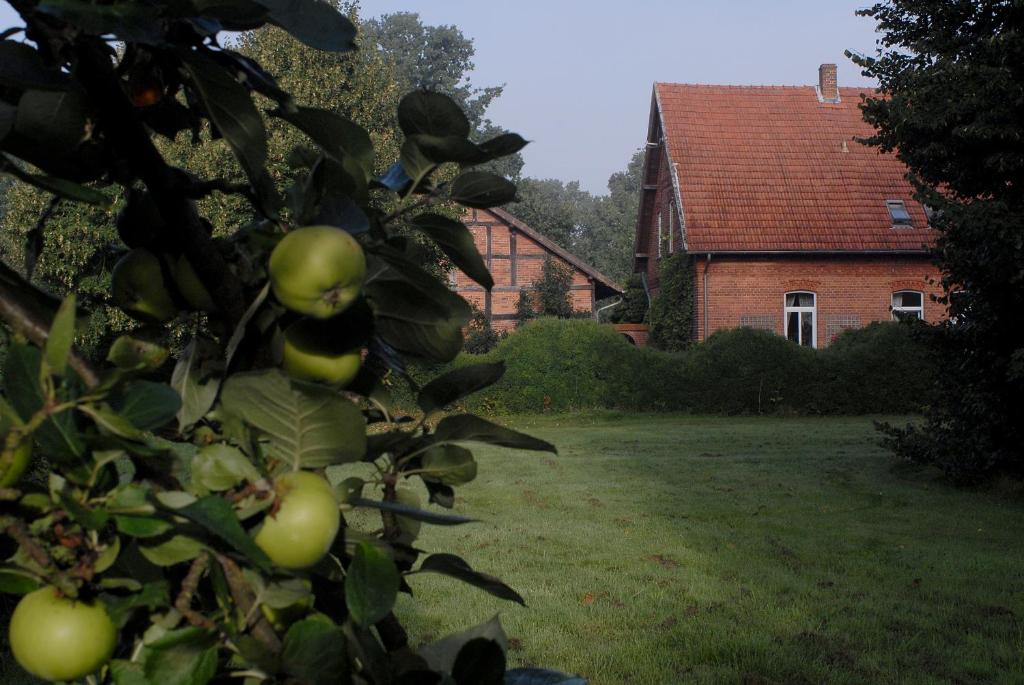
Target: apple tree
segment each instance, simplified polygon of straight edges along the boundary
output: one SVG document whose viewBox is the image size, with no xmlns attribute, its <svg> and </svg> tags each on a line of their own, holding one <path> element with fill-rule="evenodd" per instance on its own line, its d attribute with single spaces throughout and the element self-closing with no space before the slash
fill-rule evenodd
<svg viewBox="0 0 1024 685">
<path fill-rule="evenodd" d="M 399 159 L 379 174 L 373 140 L 364 128 L 334 111 L 301 105 L 255 60 L 223 46 L 219 34 L 276 25 L 312 49 L 339 52 L 354 50 L 355 27 L 334 5 L 313 0 L 111 0 L 11 0 L 23 23 L 0 33 L 0 172 L 51 194 L 53 202 L 107 207 L 115 194 L 126 192 L 129 206 L 119 222 L 120 255 L 112 274 L 110 300 L 139 323 L 95 360 L 74 345 L 81 315 L 74 294 L 60 300 L 32 285 L 32 266 L 48 250 L 46 210 L 26 234 L 25 265 L 0 263 L 0 312 L 8 340 L 0 406 L 0 525 L 8 552 L 0 568 L 0 591 L 21 597 L 11 619 L 9 640 L 16 661 L 39 679 L 125 685 L 209 683 L 578 683 L 583 681 L 542 669 L 506 669 L 505 637 L 495 620 L 415 650 L 393 607 L 410 574 L 437 573 L 512 602 L 524 602 L 514 589 L 455 555 L 422 550 L 416 540 L 421 525 L 460 526 L 472 520 L 453 511 L 456 488 L 477 477 L 470 443 L 553 452 L 553 445 L 448 407 L 501 377 L 500 363 L 463 367 L 416 388 L 418 413 L 406 416 L 389 400 L 388 383 L 405 382 L 408 358 L 447 362 L 459 352 L 471 308 L 422 266 L 420 235 L 485 288 L 494 284 L 465 226 L 435 209 L 448 203 L 485 209 L 514 199 L 513 183 L 473 167 L 520 151 L 526 142 L 514 133 L 473 144 L 466 115 L 445 95 L 420 91 L 402 98 L 396 116 L 405 137 Z M 207 175 L 169 163 L 156 141 L 187 136 L 204 145 L 203 130 L 226 143 L 245 176 Z M 267 121 L 289 125 L 308 139 L 288 154 L 291 184 L 282 194 L 268 176 Z M 241 198 L 252 208 L 253 221 L 227 232 L 200 213 L 198 201 L 217 195 Z M 380 523 L 363 530 L 345 519 L 355 508 L 375 512 Z"/>
</svg>

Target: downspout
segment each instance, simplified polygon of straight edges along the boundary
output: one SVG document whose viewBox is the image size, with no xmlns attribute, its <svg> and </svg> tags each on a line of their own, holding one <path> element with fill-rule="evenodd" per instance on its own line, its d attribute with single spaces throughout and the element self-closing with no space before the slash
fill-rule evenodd
<svg viewBox="0 0 1024 685">
<path fill-rule="evenodd" d="M 648 309 L 650 309 L 652 305 L 652 300 L 648 284 L 646 272 L 640 272 L 641 278 L 648 304 Z"/>
<path fill-rule="evenodd" d="M 600 321 L 600 313 L 605 310 L 620 305 L 624 301 L 624 297 L 619 297 L 618 300 L 609 304 L 596 309 L 594 316 L 594 320 Z"/>
<path fill-rule="evenodd" d="M 707 252 L 705 267 L 703 273 L 703 293 L 704 323 L 704 335 L 703 339 L 707 340 L 709 333 L 708 292 L 708 274 L 712 258 L 712 254 Z"/>
</svg>

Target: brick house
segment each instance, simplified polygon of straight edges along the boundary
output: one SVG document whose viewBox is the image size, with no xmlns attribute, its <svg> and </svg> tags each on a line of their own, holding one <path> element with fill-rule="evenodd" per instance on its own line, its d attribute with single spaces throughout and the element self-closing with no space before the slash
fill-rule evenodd
<svg viewBox="0 0 1024 685">
<path fill-rule="evenodd" d="M 697 341 L 720 329 L 747 326 L 769 330 L 807 346 L 824 347 L 843 330 L 898 317 L 920 317 L 932 323 L 945 317 L 945 307 L 930 298 L 941 293 L 938 272 L 926 252 L 932 237 L 925 208 L 913 199 L 913 190 L 898 159 L 854 140 L 873 134 L 858 108 L 863 89 L 837 87 L 836 65 L 821 65 L 818 86 L 713 86 L 658 83 L 654 86 L 633 270 L 644 276 L 653 297 L 659 290 L 658 261 L 663 255 L 682 250 L 691 257 L 695 299 L 693 334 Z"/>
<path fill-rule="evenodd" d="M 540 276 L 545 258 L 549 256 L 572 269 L 573 276 L 570 288 L 570 295 L 575 310 L 590 312 L 596 316 L 596 301 L 621 294 L 622 288 L 574 255 L 554 243 L 503 209 L 468 209 L 464 221 L 473 235 L 476 245 L 494 279 L 494 287 L 489 293 L 459 270 L 452 271 L 450 283 L 454 290 L 482 310 L 493 328 L 497 330 L 509 330 L 516 326 L 516 310 L 521 288 L 529 288 Z"/>
</svg>

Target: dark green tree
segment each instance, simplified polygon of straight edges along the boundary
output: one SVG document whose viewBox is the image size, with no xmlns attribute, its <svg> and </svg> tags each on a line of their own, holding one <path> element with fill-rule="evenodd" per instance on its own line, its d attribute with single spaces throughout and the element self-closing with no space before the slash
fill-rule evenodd
<svg viewBox="0 0 1024 685">
<path fill-rule="evenodd" d="M 516 304 L 516 310 L 515 317 L 517 326 L 536 318 L 536 313 L 533 301 L 533 297 L 527 288 L 521 286 Z"/>
<path fill-rule="evenodd" d="M 543 262 L 541 277 L 533 285 L 538 315 L 562 318 L 572 318 L 574 311 L 570 289 L 573 276 L 571 268 L 548 255 Z"/>
<path fill-rule="evenodd" d="M 657 349 L 676 352 L 685 350 L 692 344 L 695 312 L 694 285 L 691 259 L 688 254 L 680 251 L 660 260 L 659 270 L 660 276 L 660 291 L 654 299 L 649 313 L 650 329 L 650 344 Z"/>
<path fill-rule="evenodd" d="M 639 274 L 634 274 L 629 280 L 621 304 L 612 309 L 608 320 L 613 323 L 644 323 L 647 319 L 649 304 L 648 297 L 641 278 Z"/>
<path fill-rule="evenodd" d="M 880 86 L 880 96 L 863 102 L 864 117 L 877 129 L 869 143 L 896 154 L 907 165 L 921 201 L 930 208 L 936 236 L 935 261 L 941 267 L 950 317 L 935 339 L 946 356 L 938 400 L 929 408 L 922 428 L 888 429 L 897 454 L 922 462 L 936 464 L 957 479 L 968 480 L 1002 472 L 1024 477 L 1024 328 L 1019 320 L 1024 309 L 1024 3 L 994 0 L 886 0 L 858 13 L 875 20 L 883 36 L 876 56 L 850 55 Z"/>
</svg>

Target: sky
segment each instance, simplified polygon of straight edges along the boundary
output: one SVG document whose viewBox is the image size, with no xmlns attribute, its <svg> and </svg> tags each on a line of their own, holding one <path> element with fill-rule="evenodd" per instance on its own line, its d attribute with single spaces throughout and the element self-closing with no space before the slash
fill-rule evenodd
<svg viewBox="0 0 1024 685">
<path fill-rule="evenodd" d="M 625 168 L 634 151 L 645 143 L 654 81 L 741 85 L 814 85 L 819 63 L 838 63 L 841 86 L 872 85 L 844 55 L 845 49 L 873 54 L 877 37 L 872 19 L 854 16 L 857 9 L 869 5 L 871 0 L 618 0 L 361 0 L 363 17 L 399 11 L 417 12 L 426 24 L 456 24 L 476 45 L 474 84 L 478 86 L 505 85 L 504 94 L 490 107 L 489 116 L 497 124 L 522 135 L 532 142 L 524 151 L 526 176 L 574 181 L 593 193 L 605 193 L 608 176 Z M 0 3 L 0 27 L 11 25 L 14 14 L 6 3 Z"/>
</svg>

